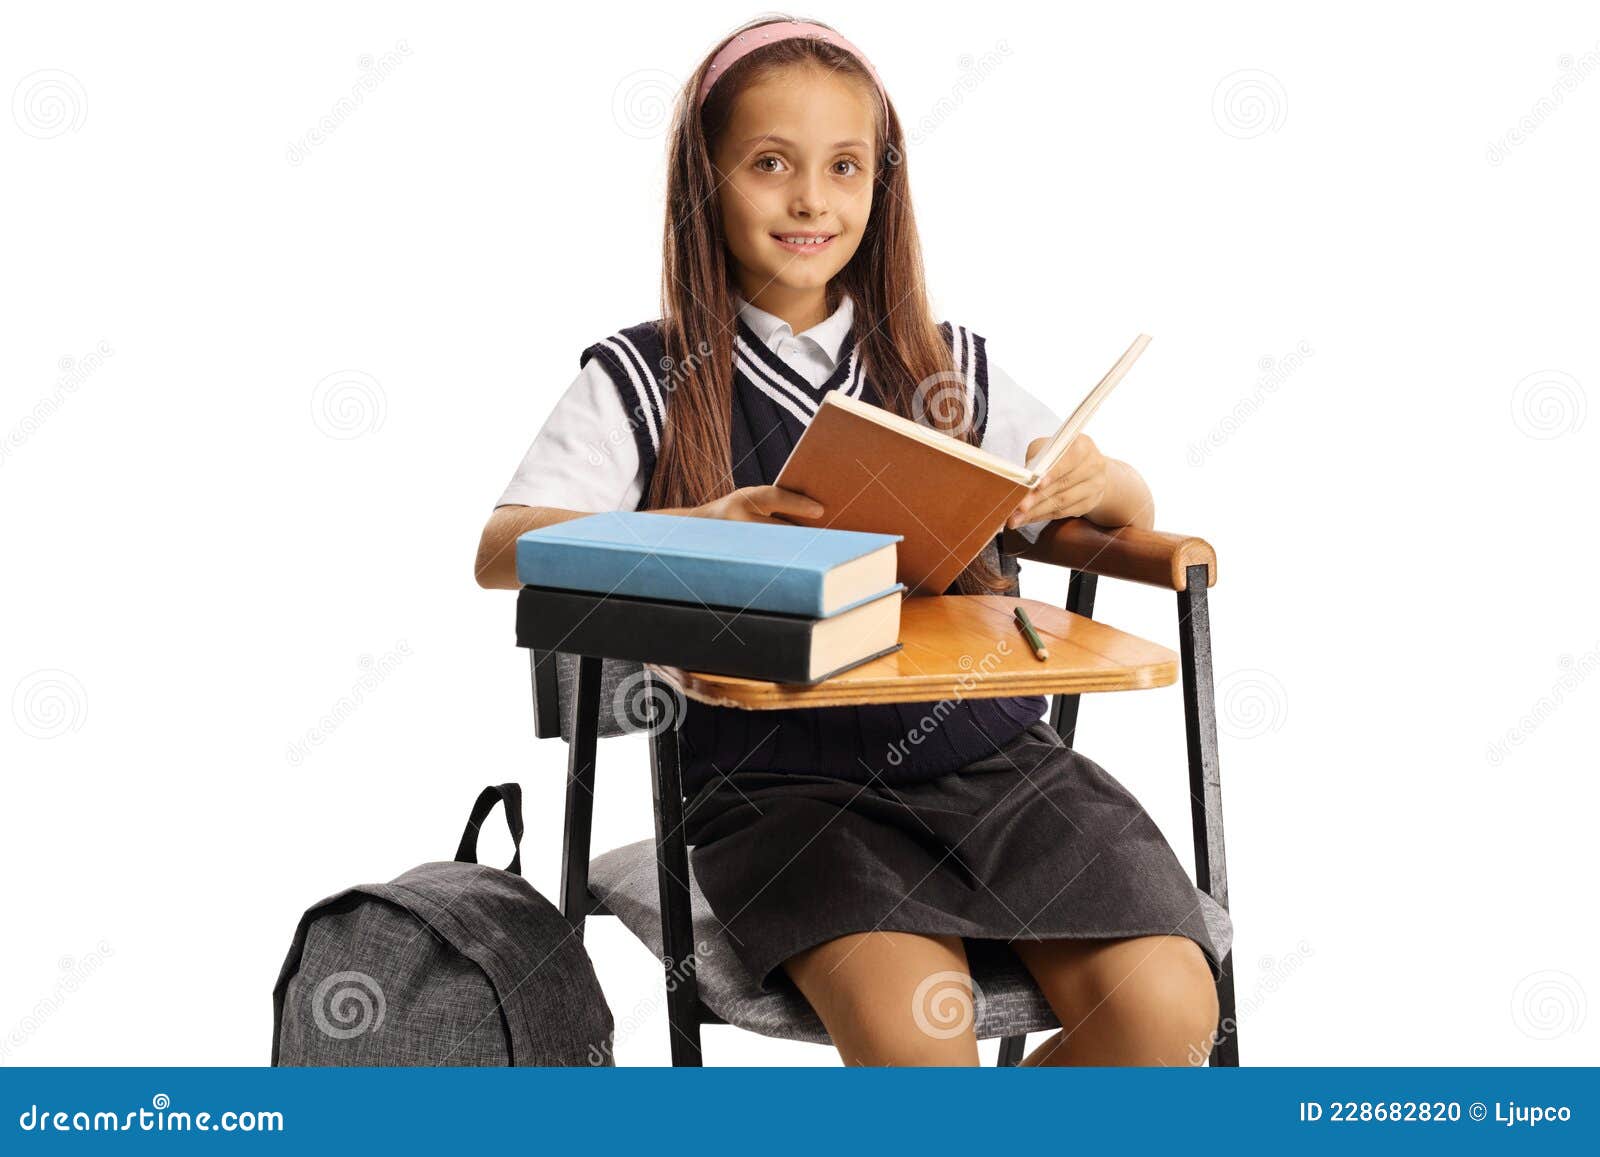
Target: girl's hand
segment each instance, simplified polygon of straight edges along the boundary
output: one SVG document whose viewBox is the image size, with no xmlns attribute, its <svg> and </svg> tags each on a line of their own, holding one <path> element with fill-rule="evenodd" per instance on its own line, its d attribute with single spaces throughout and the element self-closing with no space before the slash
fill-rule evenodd
<svg viewBox="0 0 1600 1157">
<path fill-rule="evenodd" d="M 690 515 L 753 522 L 786 523 L 787 519 L 777 516 L 820 517 L 824 512 L 823 505 L 798 492 L 772 485 L 759 485 L 737 489 L 729 494 L 688 511 Z"/>
<path fill-rule="evenodd" d="M 1108 460 L 1087 434 L 1079 434 L 1069 443 L 1065 452 L 1051 468 L 1034 491 L 1024 496 L 1007 520 L 1006 528 L 1043 520 L 1082 516 L 1099 507 L 1106 497 L 1109 486 Z M 1049 438 L 1038 438 L 1029 444 L 1025 455 L 1030 458 L 1048 442 Z"/>
</svg>

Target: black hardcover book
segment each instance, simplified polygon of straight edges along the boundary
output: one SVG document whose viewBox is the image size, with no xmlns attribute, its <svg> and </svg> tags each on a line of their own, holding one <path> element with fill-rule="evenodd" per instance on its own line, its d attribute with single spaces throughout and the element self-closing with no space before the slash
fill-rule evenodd
<svg viewBox="0 0 1600 1157">
<path fill-rule="evenodd" d="M 525 586 L 519 591 L 516 626 L 518 647 L 652 662 L 688 670 L 791 684 L 815 683 L 902 647 L 898 639 L 901 589 L 824 619 L 536 586 Z"/>
</svg>

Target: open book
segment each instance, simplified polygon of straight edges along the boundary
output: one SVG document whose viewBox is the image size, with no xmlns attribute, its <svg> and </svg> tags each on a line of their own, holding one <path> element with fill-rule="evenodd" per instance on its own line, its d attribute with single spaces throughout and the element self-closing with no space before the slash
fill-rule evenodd
<svg viewBox="0 0 1600 1157">
<path fill-rule="evenodd" d="M 1152 340 L 1142 333 L 1027 464 L 1022 467 L 944 433 L 833 390 L 825 393 L 820 407 L 774 481 L 779 486 L 803 493 L 824 505 L 819 517 L 785 516 L 797 524 L 901 535 L 897 576 L 911 594 L 941 594 L 997 533 L 1023 496 L 1037 486 Z"/>
</svg>

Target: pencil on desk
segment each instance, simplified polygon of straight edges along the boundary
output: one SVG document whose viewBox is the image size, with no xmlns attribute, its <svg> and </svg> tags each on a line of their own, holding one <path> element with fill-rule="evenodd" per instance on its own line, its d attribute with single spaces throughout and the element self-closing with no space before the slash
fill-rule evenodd
<svg viewBox="0 0 1600 1157">
<path fill-rule="evenodd" d="M 1022 606 L 1018 603 L 1014 608 L 1014 617 L 1017 624 L 1024 634 L 1037 659 L 1045 661 L 1048 657 L 1048 651 L 1038 634 Z"/>
</svg>

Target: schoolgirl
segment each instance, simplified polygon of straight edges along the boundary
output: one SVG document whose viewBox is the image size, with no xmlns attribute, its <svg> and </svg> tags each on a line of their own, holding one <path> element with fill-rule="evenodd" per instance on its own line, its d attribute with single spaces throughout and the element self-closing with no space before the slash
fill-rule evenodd
<svg viewBox="0 0 1600 1157">
<path fill-rule="evenodd" d="M 1217 959 L 1192 882 L 1143 806 L 1101 766 L 1064 745 L 1045 720 L 1042 695 L 753 713 L 690 702 L 680 725 L 692 870 L 742 963 L 763 987 L 795 984 L 819 1013 L 846 1064 L 976 1064 L 968 953 L 1013 951 L 1034 976 L 1063 1024 L 1023 1064 L 1187 1064 L 1205 1056 L 1217 1025 Z M 529 448 L 483 531 L 476 574 L 482 586 L 516 588 L 513 542 L 525 530 L 597 510 L 648 509 L 749 522 L 820 510 L 809 497 L 773 486 L 778 470 L 829 389 L 929 423 L 1019 463 L 1056 428 L 1056 414 L 991 362 L 983 335 L 930 314 L 911 204 L 903 129 L 876 71 L 854 44 L 816 21 L 760 20 L 731 33 L 695 70 L 680 101 L 669 148 L 661 317 L 626 327 L 582 350 L 579 373 Z M 1033 534 L 1049 520 L 1080 515 L 1104 526 L 1152 526 L 1152 496 L 1137 471 L 1080 436 L 1037 494 L 1007 521 Z M 995 540 L 946 593 L 1014 592 L 1018 565 Z"/>
</svg>

